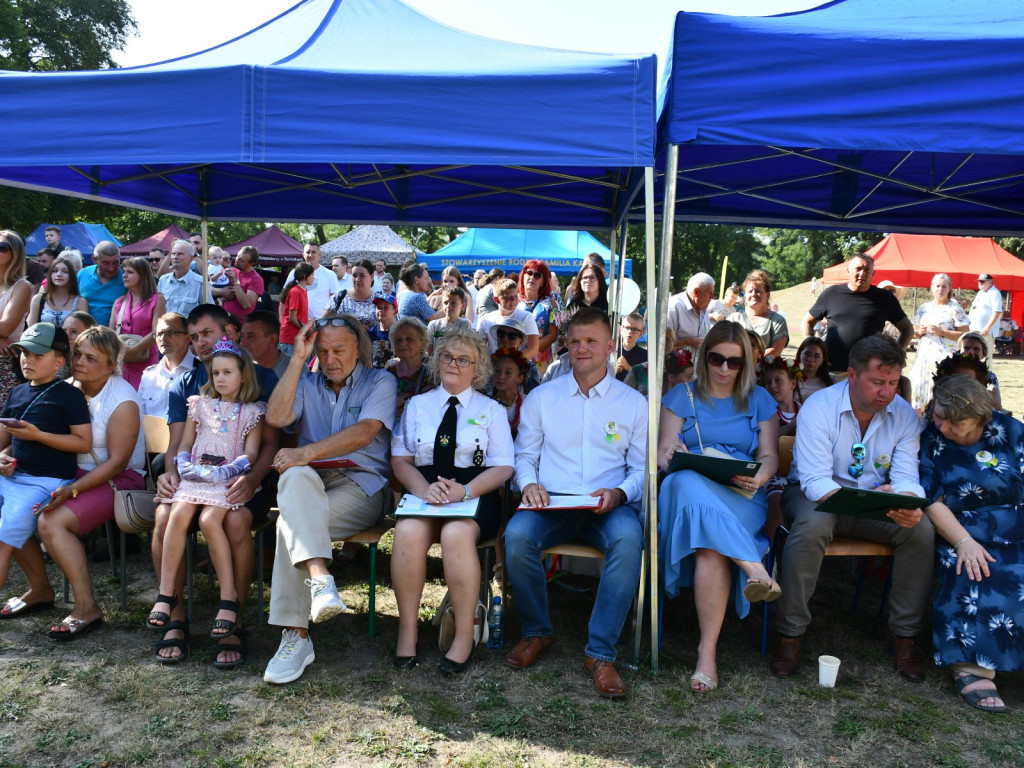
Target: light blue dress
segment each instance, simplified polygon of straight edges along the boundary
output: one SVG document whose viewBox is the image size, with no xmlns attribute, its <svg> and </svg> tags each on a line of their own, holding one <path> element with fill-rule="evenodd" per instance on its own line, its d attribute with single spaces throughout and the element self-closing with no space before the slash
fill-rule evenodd
<svg viewBox="0 0 1024 768">
<path fill-rule="evenodd" d="M 682 587 L 692 586 L 695 562 L 694 552 L 699 548 L 709 549 L 738 560 L 761 561 L 768 548 L 768 541 L 763 531 L 768 504 L 763 487 L 749 500 L 735 492 L 691 470 L 683 470 L 666 476 L 659 495 L 659 556 L 665 591 L 670 598 L 676 596 Z M 748 401 L 746 412 L 736 412 L 733 398 L 714 398 L 709 405 L 694 394 L 694 404 L 704 447 L 714 447 L 739 459 L 752 460 L 757 452 L 760 422 L 775 418 L 777 405 L 766 389 L 755 387 Z M 687 392 L 692 385 L 682 384 L 672 389 L 663 399 L 663 405 L 683 420 L 682 441 L 692 453 L 700 453 L 700 444 L 694 424 L 694 412 Z M 750 605 L 742 593 L 747 580 L 738 578 L 739 568 L 732 564 L 733 605 L 741 619 L 747 615 Z"/>
</svg>

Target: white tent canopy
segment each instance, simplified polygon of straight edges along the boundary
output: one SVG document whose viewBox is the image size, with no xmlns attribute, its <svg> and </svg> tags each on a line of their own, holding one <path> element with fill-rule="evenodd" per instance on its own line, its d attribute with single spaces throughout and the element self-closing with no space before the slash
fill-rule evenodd
<svg viewBox="0 0 1024 768">
<path fill-rule="evenodd" d="M 320 250 L 323 257 L 330 258 L 340 255 L 347 257 L 351 264 L 353 260 L 366 258 L 372 261 L 383 258 L 389 265 L 400 264 L 410 257 L 421 253 L 397 234 L 390 227 L 381 225 L 365 225 L 354 227 L 351 231 L 322 245 Z"/>
</svg>

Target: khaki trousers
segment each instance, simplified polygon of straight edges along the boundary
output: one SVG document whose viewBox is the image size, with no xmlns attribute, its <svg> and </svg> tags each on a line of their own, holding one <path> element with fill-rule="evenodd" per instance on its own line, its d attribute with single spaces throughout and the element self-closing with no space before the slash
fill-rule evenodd
<svg viewBox="0 0 1024 768">
<path fill-rule="evenodd" d="M 383 515 L 385 495 L 391 493 L 387 485 L 371 497 L 343 473 L 338 470 L 319 472 L 306 465 L 288 468 L 281 477 L 278 490 L 280 517 L 277 522 L 277 545 L 273 571 L 269 623 L 278 626 L 307 628 L 312 600 L 310 588 L 304 583 L 309 577 L 308 569 L 302 564 L 309 559 L 332 557 L 332 540 L 346 538 L 375 525 Z"/>
<path fill-rule="evenodd" d="M 915 637 L 925 629 L 925 617 L 932 577 L 934 556 L 934 528 L 926 515 L 914 528 L 903 528 L 896 524 L 814 511 L 817 503 L 806 498 L 798 485 L 789 485 L 783 496 L 783 512 L 790 534 L 785 545 L 781 564 L 780 585 L 783 592 L 778 604 L 777 630 L 784 635 L 794 637 L 803 635 L 811 620 L 809 603 L 814 591 L 827 544 L 835 537 L 848 537 L 889 544 L 894 547 L 893 578 L 889 601 L 889 628 L 898 637 Z"/>
</svg>

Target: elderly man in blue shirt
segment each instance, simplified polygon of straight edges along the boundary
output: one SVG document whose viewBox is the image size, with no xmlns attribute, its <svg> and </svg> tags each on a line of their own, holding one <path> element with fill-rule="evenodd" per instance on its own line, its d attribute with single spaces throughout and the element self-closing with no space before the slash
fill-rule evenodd
<svg viewBox="0 0 1024 768">
<path fill-rule="evenodd" d="M 616 645 L 639 581 L 644 538 L 639 513 L 646 462 L 648 403 L 637 391 L 616 380 L 607 363 L 614 345 L 607 313 L 593 308 L 584 308 L 575 313 L 566 338 L 572 373 L 537 388 L 523 402 L 516 446 L 516 476 L 523 493 L 523 506 L 509 521 L 505 534 L 506 568 L 515 593 L 517 610 L 521 619 L 523 637 L 505 658 L 505 664 L 518 669 L 529 667 L 553 642 L 542 551 L 575 538 L 604 551 L 605 563 L 589 625 L 584 665 L 599 694 L 608 698 L 624 698 L 627 688 L 615 668 Z M 587 495 L 597 500 L 597 508 L 575 509 L 550 508 L 553 495 Z M 557 415 L 558 429 L 551 428 L 551 415 Z"/>
<path fill-rule="evenodd" d="M 362 323 L 351 314 L 328 315 L 306 324 L 295 338 L 293 357 L 268 403 L 267 422 L 280 428 L 299 422 L 298 448 L 279 450 L 272 463 L 281 475 L 278 491 L 279 516 L 269 623 L 284 627 L 280 647 L 264 673 L 265 682 L 281 684 L 297 680 L 315 657 L 307 629 L 310 621 L 317 623 L 347 611 L 328 569 L 332 554 L 332 539 L 346 538 L 375 524 L 391 506 L 389 450 L 397 393 L 397 380 L 388 371 L 372 368 L 372 346 Z M 312 463 L 333 459 L 349 459 L 353 467 L 316 468 Z M 310 374 L 304 363 L 315 350 L 321 371 Z"/>
<path fill-rule="evenodd" d="M 898 509 L 888 512 L 889 522 L 817 511 L 816 507 L 843 487 L 885 491 L 923 498 L 918 469 L 919 429 L 917 414 L 909 403 L 897 396 L 906 354 L 892 339 L 880 334 L 861 339 L 850 348 L 848 379 L 811 396 L 800 410 L 789 484 L 783 496 L 784 515 L 790 530 L 781 561 L 778 623 L 779 641 L 768 667 L 775 676 L 787 677 L 798 671 L 800 641 L 811 619 L 809 601 L 814 591 L 826 546 L 837 535 L 893 545 L 894 561 L 889 616 L 889 637 L 895 651 L 894 666 L 905 679 L 916 683 L 924 679 L 924 658 L 914 639 L 924 628 L 934 554 L 934 527 L 920 509 Z"/>
</svg>

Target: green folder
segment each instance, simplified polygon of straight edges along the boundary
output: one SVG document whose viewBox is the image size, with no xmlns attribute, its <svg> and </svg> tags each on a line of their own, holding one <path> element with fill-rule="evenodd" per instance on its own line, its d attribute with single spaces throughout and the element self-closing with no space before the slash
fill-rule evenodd
<svg viewBox="0 0 1024 768">
<path fill-rule="evenodd" d="M 893 523 L 887 515 L 889 511 L 896 509 L 917 509 L 926 507 L 932 503 L 931 499 L 873 490 L 868 490 L 846 487 L 841 487 L 838 491 L 816 507 L 816 511 L 847 515 Z"/>
<path fill-rule="evenodd" d="M 761 462 L 716 457 L 678 451 L 674 455 L 669 467 L 669 473 L 685 469 L 693 470 L 714 481 L 732 488 L 738 487 L 730 481 L 733 476 L 748 476 L 753 477 L 761 467 Z"/>
</svg>

